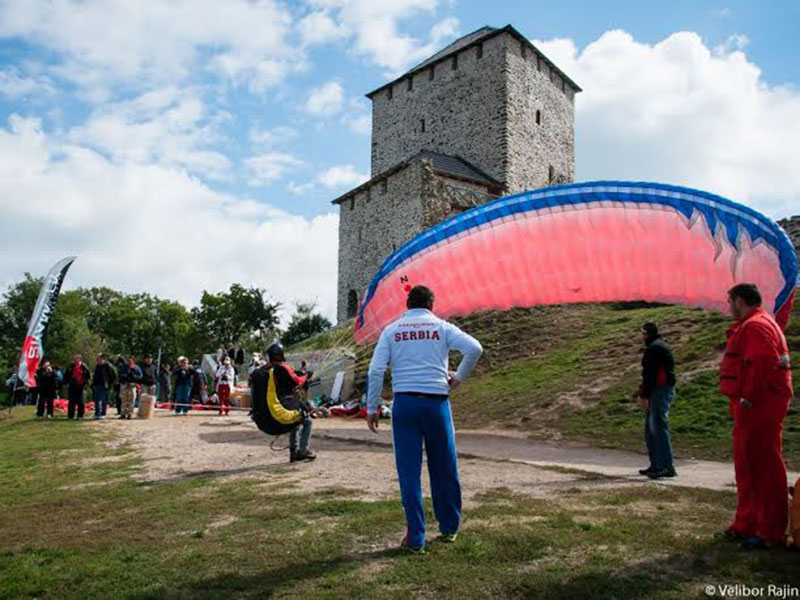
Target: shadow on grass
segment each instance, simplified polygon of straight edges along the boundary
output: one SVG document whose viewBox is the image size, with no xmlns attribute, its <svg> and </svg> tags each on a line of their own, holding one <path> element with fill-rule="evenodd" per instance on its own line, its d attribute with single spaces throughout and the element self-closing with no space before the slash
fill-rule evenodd
<svg viewBox="0 0 800 600">
<path fill-rule="evenodd" d="M 343 567 L 354 566 L 376 560 L 403 556 L 404 552 L 397 548 L 389 548 L 360 554 L 342 555 L 326 559 L 319 559 L 300 564 L 294 563 L 278 568 L 251 575 L 232 573 L 216 575 L 171 588 L 127 596 L 125 597 L 137 600 L 146 600 L 166 598 L 220 598 L 271 597 L 280 587 L 289 589 L 305 581 L 323 578 L 328 574 Z M 320 583 L 320 591 L 337 592 L 334 586 Z"/>
<path fill-rule="evenodd" d="M 540 577 L 533 576 L 507 590 L 510 596 L 556 599 L 591 598 L 597 600 L 628 598 L 707 596 L 724 596 L 724 586 L 742 585 L 752 588 L 763 588 L 763 595 L 767 595 L 767 585 L 800 587 L 800 554 L 783 550 L 759 551 L 747 553 L 739 549 L 737 544 L 729 542 L 708 542 L 693 548 L 691 552 L 677 553 L 653 558 L 613 570 L 596 570 L 563 577 L 544 574 Z M 713 586 L 714 594 L 707 593 L 708 586 Z"/>
</svg>

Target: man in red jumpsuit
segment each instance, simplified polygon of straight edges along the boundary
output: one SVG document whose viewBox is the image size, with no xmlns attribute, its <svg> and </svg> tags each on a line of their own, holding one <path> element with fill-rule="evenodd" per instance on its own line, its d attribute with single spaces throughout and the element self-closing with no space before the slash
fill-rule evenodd
<svg viewBox="0 0 800 600">
<path fill-rule="evenodd" d="M 728 340 L 720 371 L 720 391 L 729 398 L 731 415 L 734 421 L 733 446 L 738 502 L 735 520 L 724 533 L 725 537 L 741 541 L 743 549 L 757 549 L 784 544 L 787 519 L 787 476 L 782 454 L 782 426 L 793 394 L 788 346 L 782 331 L 773 318 L 761 306 L 762 300 L 758 288 L 752 284 L 740 284 L 730 289 L 728 298 L 730 311 L 736 322 L 727 332 Z"/>
</svg>

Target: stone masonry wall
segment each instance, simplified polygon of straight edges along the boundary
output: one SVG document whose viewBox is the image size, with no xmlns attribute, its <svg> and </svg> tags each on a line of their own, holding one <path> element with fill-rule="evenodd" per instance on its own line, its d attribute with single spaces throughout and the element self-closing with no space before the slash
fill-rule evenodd
<svg viewBox="0 0 800 600">
<path fill-rule="evenodd" d="M 574 90 L 540 58 L 528 48 L 524 49 L 519 41 L 510 36 L 504 36 L 507 46 L 507 108 L 508 116 L 506 186 L 511 194 L 555 184 L 572 182 L 574 178 Z M 537 123 L 537 111 L 539 111 L 539 123 Z"/>
<path fill-rule="evenodd" d="M 381 90 L 373 97 L 372 160 L 372 173 L 373 177 L 424 149 L 459 156 L 479 167 L 499 181 L 504 181 L 503 163 L 505 136 L 505 86 L 503 70 L 506 35 L 500 35 L 483 42 L 481 59 L 475 46 L 457 53 L 457 67 L 454 71 L 452 59 L 433 65 L 434 80 L 429 80 L 431 67 L 413 75 L 412 90 L 408 89 L 407 77 L 393 85 L 390 100 L 388 89 Z M 421 128 L 423 118 L 425 122 L 424 133 Z"/>
<path fill-rule="evenodd" d="M 348 318 L 347 312 L 348 294 L 353 289 L 360 299 L 371 279 L 384 260 L 400 246 L 424 229 L 424 217 L 422 204 L 422 163 L 415 162 L 387 177 L 385 191 L 381 181 L 376 182 L 369 190 L 358 194 L 353 200 L 346 199 L 340 204 L 337 317 L 340 322 Z"/>
</svg>

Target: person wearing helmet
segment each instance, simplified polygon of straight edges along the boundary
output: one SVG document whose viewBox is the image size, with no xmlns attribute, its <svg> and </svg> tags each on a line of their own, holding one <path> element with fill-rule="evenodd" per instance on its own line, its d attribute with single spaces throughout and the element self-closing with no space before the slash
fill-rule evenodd
<svg viewBox="0 0 800 600">
<path fill-rule="evenodd" d="M 273 373 L 277 398 L 288 409 L 299 410 L 300 419 L 290 431 L 289 447 L 290 453 L 290 462 L 313 460 L 317 457 L 309 448 L 312 426 L 309 407 L 305 400 L 299 400 L 296 396 L 296 389 L 301 388 L 306 388 L 308 381 L 313 374 L 298 375 L 294 370 L 285 360 L 284 350 L 282 344 L 275 342 L 266 351 L 268 363 Z"/>
</svg>

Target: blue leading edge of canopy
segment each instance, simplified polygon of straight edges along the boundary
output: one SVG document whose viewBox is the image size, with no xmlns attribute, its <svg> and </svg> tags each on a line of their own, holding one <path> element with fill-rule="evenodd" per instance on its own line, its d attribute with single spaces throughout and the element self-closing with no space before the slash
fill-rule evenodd
<svg viewBox="0 0 800 600">
<path fill-rule="evenodd" d="M 743 227 L 753 242 L 763 240 L 778 252 L 780 265 L 786 284 L 776 299 L 775 312 L 785 303 L 796 284 L 798 273 L 797 256 L 793 245 L 784 230 L 772 220 L 750 208 L 714 194 L 680 186 L 644 182 L 598 181 L 543 188 L 497 199 L 449 218 L 432 228 L 421 233 L 405 244 L 385 260 L 371 281 L 364 301 L 360 307 L 358 322 L 362 327 L 364 309 L 372 298 L 379 283 L 405 261 L 428 248 L 465 231 L 489 224 L 504 217 L 558 206 L 583 204 L 588 202 L 609 201 L 670 206 L 690 220 L 695 211 L 701 214 L 710 234 L 714 235 L 719 226 L 723 227 L 728 240 L 734 248 L 740 249 L 739 230 Z"/>
</svg>

